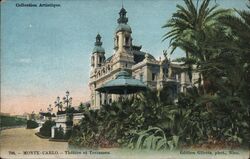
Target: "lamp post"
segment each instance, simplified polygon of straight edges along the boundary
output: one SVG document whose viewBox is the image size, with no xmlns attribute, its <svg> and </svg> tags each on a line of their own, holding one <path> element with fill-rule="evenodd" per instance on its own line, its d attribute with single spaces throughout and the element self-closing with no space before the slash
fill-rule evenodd
<svg viewBox="0 0 250 159">
<path fill-rule="evenodd" d="M 62 101 L 60 101 L 60 97 L 58 96 L 55 102 L 54 101 L 55 107 L 58 107 L 58 113 L 60 108 L 62 112 Z"/>
<path fill-rule="evenodd" d="M 52 105 L 51 107 L 51 103 L 47 109 L 48 113 L 51 113 L 53 110 Z"/>
<path fill-rule="evenodd" d="M 72 97 L 69 97 L 69 93 L 70 95 L 69 91 L 66 91 L 66 95 L 67 96 L 63 97 L 64 104 L 66 104 L 66 131 L 70 131 L 72 127 L 73 123 L 73 112 L 69 112 L 72 110 L 70 110 L 72 102 Z"/>
<path fill-rule="evenodd" d="M 52 105 L 51 107 L 51 103 L 47 109 L 49 118 L 49 120 L 51 120 L 52 114 L 51 113 L 53 110 Z"/>
<path fill-rule="evenodd" d="M 34 111 L 32 111 L 31 116 L 31 120 L 35 120 L 35 115 Z"/>
<path fill-rule="evenodd" d="M 40 120 L 44 120 L 43 111 L 41 108 L 39 112 L 40 116 Z"/>
<path fill-rule="evenodd" d="M 64 105 L 66 102 L 66 110 L 71 107 L 72 101 L 72 97 L 69 97 L 69 91 L 66 91 L 66 95 L 67 96 L 63 97 Z"/>
</svg>

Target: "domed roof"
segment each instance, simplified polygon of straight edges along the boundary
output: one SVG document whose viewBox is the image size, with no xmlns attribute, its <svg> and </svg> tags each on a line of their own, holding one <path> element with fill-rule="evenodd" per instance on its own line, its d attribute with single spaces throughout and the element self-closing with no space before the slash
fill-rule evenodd
<svg viewBox="0 0 250 159">
<path fill-rule="evenodd" d="M 126 31 L 130 33 L 132 33 L 131 27 L 127 24 L 121 23 L 117 26 L 116 31 L 116 33 L 120 31 Z"/>
<path fill-rule="evenodd" d="M 101 53 L 105 53 L 105 51 L 103 47 L 102 46 L 101 37 L 99 33 L 98 33 L 96 37 L 96 40 L 94 49 L 93 49 L 92 53 L 97 53 L 95 52 Z"/>
<path fill-rule="evenodd" d="M 136 50 L 132 50 L 134 57 L 135 64 L 136 63 L 138 63 L 144 60 L 145 58 L 145 56 L 147 53 L 140 51 Z M 148 53 L 147 57 L 148 55 L 148 59 L 149 58 L 153 60 L 155 60 L 154 56 Z"/>
<path fill-rule="evenodd" d="M 126 71 L 121 71 L 116 74 L 116 79 L 111 80 L 107 82 L 100 87 L 95 90 L 97 91 L 112 94 L 128 94 L 135 93 L 141 91 L 145 91 L 147 88 L 147 86 L 141 81 L 137 79 L 133 79 L 130 74 Z"/>
<path fill-rule="evenodd" d="M 105 53 L 105 49 L 101 46 L 95 46 L 92 52 L 95 53 L 96 52 L 101 53 Z"/>
</svg>

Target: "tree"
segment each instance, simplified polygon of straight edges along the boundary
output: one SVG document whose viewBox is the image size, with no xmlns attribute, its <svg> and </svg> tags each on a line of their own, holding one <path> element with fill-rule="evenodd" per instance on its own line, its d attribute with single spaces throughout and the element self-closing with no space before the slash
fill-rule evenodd
<svg viewBox="0 0 250 159">
<path fill-rule="evenodd" d="M 85 105 L 81 102 L 79 106 L 79 111 L 82 112 L 86 110 L 87 109 L 88 109 L 87 105 Z"/>
<path fill-rule="evenodd" d="M 248 112 L 248 116 L 249 116 L 250 104 L 249 93 L 250 95 L 250 86 L 249 82 L 250 76 L 250 0 L 247 6 L 248 10 L 238 11 L 240 10 L 235 10 L 237 14 L 238 15 L 230 15 L 223 17 L 222 16 L 219 20 L 228 30 L 228 34 L 232 37 L 230 45 L 223 46 L 223 45 L 220 47 L 225 47 L 231 52 L 233 59 L 234 63 L 230 64 L 226 67 L 230 66 L 231 70 L 228 70 L 228 73 L 226 77 L 227 85 L 227 87 L 231 88 L 230 91 L 231 95 L 239 97 L 242 100 L 243 104 L 247 110 L 246 111 Z M 232 72 L 233 74 L 229 73 Z"/>
<path fill-rule="evenodd" d="M 217 9 L 218 6 L 216 5 L 210 8 L 209 9 L 209 4 L 210 0 L 204 0 L 199 7 L 195 7 L 192 0 L 184 0 L 186 6 L 177 5 L 178 11 L 173 14 L 171 19 L 162 27 L 172 29 L 166 33 L 163 40 L 170 38 L 170 47 L 172 47 L 171 54 L 173 53 L 176 48 L 180 48 L 186 52 L 186 55 L 188 67 L 188 72 L 190 81 L 192 81 L 192 65 L 195 64 L 199 67 L 202 63 L 207 62 L 212 55 L 212 53 L 207 50 L 203 48 L 204 42 L 208 36 L 208 34 L 212 32 L 217 29 L 218 23 L 217 19 L 222 16 L 228 14 L 231 10 Z M 201 72 L 204 81 L 206 81 L 207 75 L 205 71 Z M 190 57 L 192 60 L 190 61 Z"/>
</svg>

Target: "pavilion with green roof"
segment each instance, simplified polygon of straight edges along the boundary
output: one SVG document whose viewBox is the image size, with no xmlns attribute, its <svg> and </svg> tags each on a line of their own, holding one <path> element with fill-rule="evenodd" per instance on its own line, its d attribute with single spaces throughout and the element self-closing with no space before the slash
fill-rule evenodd
<svg viewBox="0 0 250 159">
<path fill-rule="evenodd" d="M 126 95 L 127 94 L 131 94 L 136 93 L 142 91 L 146 91 L 148 87 L 141 81 L 137 79 L 133 79 L 129 73 L 127 71 L 123 70 L 116 74 L 116 78 L 105 83 L 100 87 L 95 90 L 102 93 L 113 94 L 122 94 Z"/>
</svg>

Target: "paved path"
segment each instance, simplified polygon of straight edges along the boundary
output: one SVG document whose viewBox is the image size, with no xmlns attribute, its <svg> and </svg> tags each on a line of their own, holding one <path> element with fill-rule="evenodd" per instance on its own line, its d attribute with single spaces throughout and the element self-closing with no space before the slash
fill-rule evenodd
<svg viewBox="0 0 250 159">
<path fill-rule="evenodd" d="M 23 154 L 24 152 L 22 151 L 64 151 L 68 149 L 68 143 L 66 142 L 52 142 L 47 140 L 49 139 L 42 139 L 36 136 L 35 134 L 36 130 L 23 128 L 12 128 L 14 129 L 10 129 L 2 130 L 0 134 L 0 151 L 1 157 L 8 155 L 9 157 L 9 151 L 14 151 L 12 152 Z"/>
</svg>

